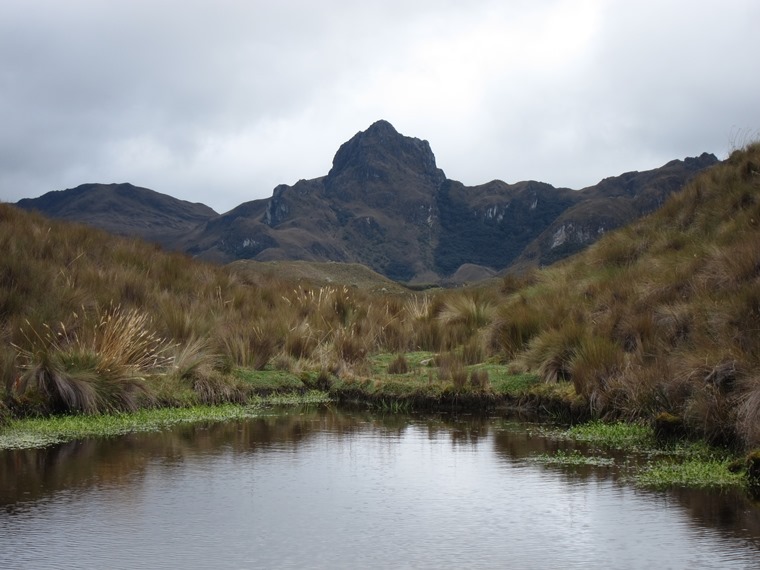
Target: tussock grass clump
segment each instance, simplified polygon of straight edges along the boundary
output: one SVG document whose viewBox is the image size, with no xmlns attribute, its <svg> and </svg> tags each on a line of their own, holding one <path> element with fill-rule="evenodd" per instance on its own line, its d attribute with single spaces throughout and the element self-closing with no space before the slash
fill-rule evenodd
<svg viewBox="0 0 760 570">
<path fill-rule="evenodd" d="M 462 362 L 466 365 L 473 365 L 483 362 L 487 357 L 486 346 L 483 338 L 479 335 L 475 335 L 463 344 L 461 352 Z"/>
<path fill-rule="evenodd" d="M 477 331 L 484 328 L 492 322 L 495 307 L 492 296 L 479 289 L 461 292 L 455 295 L 448 295 L 436 316 L 443 326 L 443 346 L 446 350 L 450 350 L 469 341 Z"/>
<path fill-rule="evenodd" d="M 543 381 L 552 383 L 572 378 L 572 365 L 577 350 L 583 341 L 586 330 L 578 323 L 573 321 L 560 328 L 554 328 L 543 331 L 533 339 L 521 357 L 528 369 L 536 370 Z"/>
<path fill-rule="evenodd" d="M 491 343 L 494 348 L 503 352 L 507 358 L 512 358 L 527 347 L 528 342 L 540 332 L 544 325 L 544 316 L 542 312 L 529 305 L 525 298 L 521 297 L 518 301 L 500 306 L 497 310 L 493 326 L 491 328 Z"/>
<path fill-rule="evenodd" d="M 314 354 L 319 342 L 316 336 L 317 333 L 311 327 L 308 322 L 304 321 L 299 323 L 287 332 L 284 342 L 284 352 L 291 357 L 298 359 L 310 358 Z"/>
<path fill-rule="evenodd" d="M 388 366 L 388 374 L 405 374 L 409 372 L 409 364 L 406 358 L 403 354 L 399 354 Z"/>
<path fill-rule="evenodd" d="M 368 354 L 368 349 L 365 343 L 365 339 L 349 330 L 340 329 L 333 336 L 332 344 L 334 352 L 339 359 L 347 363 L 351 364 L 359 362 L 365 359 Z"/>
<path fill-rule="evenodd" d="M 618 373 L 624 365 L 624 353 L 617 344 L 605 337 L 592 336 L 582 338 L 573 355 L 569 365 L 570 374 L 576 393 L 588 399 L 593 408 L 603 409 L 607 407 L 606 397 L 607 391 L 607 381 Z"/>
<path fill-rule="evenodd" d="M 490 387 L 490 382 L 489 375 L 487 370 L 472 370 L 470 373 L 470 385 L 474 391 L 487 391 Z"/>
<path fill-rule="evenodd" d="M 519 274 L 513 273 L 506 274 L 502 279 L 500 291 L 502 294 L 507 295 L 517 292 L 535 284 L 537 279 L 535 270 L 529 270 Z"/>
<path fill-rule="evenodd" d="M 149 397 L 149 391 L 145 384 L 149 375 L 165 371 L 173 360 L 167 353 L 171 345 L 151 331 L 149 316 L 136 310 L 123 310 L 117 306 L 95 316 L 73 314 L 68 328 L 62 322 L 55 330 L 45 325 L 41 331 L 30 325 L 22 331 L 24 343 L 16 346 L 22 372 L 13 389 L 19 397 L 29 391 L 36 392 L 47 398 L 53 411 L 70 411 L 90 413 L 138 409 L 142 397 Z"/>
<path fill-rule="evenodd" d="M 455 392 L 462 392 L 474 386 L 471 380 L 468 386 L 468 379 L 471 379 L 471 375 L 460 355 L 453 352 L 441 353 L 435 357 L 435 361 L 437 368 L 438 381 L 444 384 L 451 381 L 451 386 Z M 475 383 L 476 385 L 483 381 L 484 387 L 487 382 L 487 371 L 483 377 L 480 372 L 475 372 Z"/>
<path fill-rule="evenodd" d="M 646 250 L 648 244 L 640 239 L 633 237 L 629 229 L 624 229 L 608 236 L 604 239 L 600 241 L 598 245 L 589 256 L 592 262 L 603 268 L 610 267 L 628 267 L 634 264 L 643 254 Z"/>
<path fill-rule="evenodd" d="M 753 375 L 743 380 L 739 390 L 739 395 L 737 398 L 737 426 L 738 432 L 744 443 L 747 448 L 760 448 L 760 377 Z"/>
<path fill-rule="evenodd" d="M 473 290 L 473 291 L 451 296 L 446 300 L 444 305 L 437 317 L 448 325 L 462 325 L 467 331 L 472 331 L 485 326 L 490 323 L 494 309 L 493 300 L 481 290 Z"/>
<path fill-rule="evenodd" d="M 454 390 L 456 391 L 460 391 L 464 390 L 467 384 L 468 374 L 463 364 L 459 361 L 454 361 L 448 371 L 450 375 Z"/>
<path fill-rule="evenodd" d="M 249 321 L 228 319 L 217 329 L 218 341 L 218 351 L 230 358 L 233 364 L 240 366 L 261 370 L 267 366 L 278 350 L 278 340 L 282 338 L 277 322 L 272 320 Z"/>
</svg>

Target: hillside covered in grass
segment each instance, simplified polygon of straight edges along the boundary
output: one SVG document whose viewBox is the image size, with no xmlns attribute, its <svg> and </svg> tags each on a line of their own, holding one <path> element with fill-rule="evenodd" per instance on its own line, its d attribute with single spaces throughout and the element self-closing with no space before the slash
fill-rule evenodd
<svg viewBox="0 0 760 570">
<path fill-rule="evenodd" d="M 254 391 L 288 384 L 295 389 L 319 388 L 344 394 L 407 397 L 415 393 L 489 399 L 501 390 L 521 391 L 526 397 L 558 397 L 586 415 L 657 421 L 659 428 L 750 448 L 760 445 L 760 144 L 753 144 L 700 175 L 651 216 L 602 239 L 584 253 L 549 268 L 477 288 L 415 292 L 387 286 L 354 286 L 307 279 L 300 273 L 203 264 L 138 241 L 120 239 L 92 229 L 51 220 L 0 204 L 0 371 L 4 414 L 23 415 L 66 411 L 91 412 L 246 400 Z M 544 381 L 531 387 L 530 377 Z"/>
<path fill-rule="evenodd" d="M 349 382 L 374 376 L 378 370 L 370 356 L 425 351 L 431 354 L 452 350 L 471 338 L 481 338 L 485 320 L 470 322 L 444 312 L 449 294 L 434 298 L 411 292 L 378 276 L 377 288 L 367 284 L 372 274 L 347 265 L 342 272 L 322 266 L 292 266 L 278 270 L 283 264 L 263 264 L 256 270 L 242 263 L 224 267 L 197 262 L 184 255 L 166 252 L 140 241 L 123 239 L 87 227 L 52 220 L 7 205 L 0 205 L 0 246 L 6 254 L 0 259 L 0 364 L 5 412 L 20 415 L 69 411 L 94 413 L 151 407 L 244 401 L 256 390 L 328 388 L 337 380 Z M 443 366 L 434 374 L 437 384 L 453 382 Z M 351 285 L 325 282 L 350 273 Z M 470 361 L 485 359 L 481 350 Z"/>
<path fill-rule="evenodd" d="M 536 274 L 534 284 L 516 291 L 500 304 L 493 325 L 493 338 L 505 359 L 516 359 L 527 369 L 535 370 L 545 382 L 569 381 L 594 414 L 638 418 L 659 417 L 674 429 L 697 433 L 713 441 L 742 442 L 748 446 L 760 446 L 760 143 L 733 153 L 727 162 L 703 173 L 653 215 L 604 238 L 578 257 Z"/>
</svg>

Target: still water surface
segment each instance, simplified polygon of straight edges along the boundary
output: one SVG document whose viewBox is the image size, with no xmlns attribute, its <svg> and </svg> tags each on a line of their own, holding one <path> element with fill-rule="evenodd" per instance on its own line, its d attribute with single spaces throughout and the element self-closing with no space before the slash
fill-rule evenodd
<svg viewBox="0 0 760 570">
<path fill-rule="evenodd" d="M 739 494 L 684 491 L 655 492 L 639 490 L 625 483 L 622 471 L 608 467 L 561 468 L 542 465 L 532 458 L 568 445 L 540 436 L 534 426 L 500 419 L 383 416 L 327 409 L 285 412 L 243 422 L 181 426 L 166 432 L 78 442 L 42 450 L 0 452 L 0 568 L 623 568 L 760 568 L 760 507 Z"/>
</svg>

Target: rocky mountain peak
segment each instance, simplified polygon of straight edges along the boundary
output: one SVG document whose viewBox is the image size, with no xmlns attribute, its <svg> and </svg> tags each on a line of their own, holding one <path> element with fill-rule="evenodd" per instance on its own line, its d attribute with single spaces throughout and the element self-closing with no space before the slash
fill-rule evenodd
<svg viewBox="0 0 760 570">
<path fill-rule="evenodd" d="M 401 173 L 424 177 L 439 183 L 445 179 L 444 172 L 437 168 L 434 155 L 428 141 L 402 135 L 387 121 L 379 120 L 372 124 L 367 130 L 359 132 L 340 147 L 334 158 L 332 168 L 328 174 L 328 180 L 337 178 L 347 173 L 356 180 L 375 181 L 387 181 L 389 176 Z"/>
</svg>

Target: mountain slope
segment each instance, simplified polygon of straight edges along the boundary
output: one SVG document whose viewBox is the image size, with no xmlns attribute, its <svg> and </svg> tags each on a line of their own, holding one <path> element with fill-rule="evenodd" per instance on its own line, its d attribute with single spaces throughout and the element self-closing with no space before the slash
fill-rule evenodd
<svg viewBox="0 0 760 570">
<path fill-rule="evenodd" d="M 515 263 L 519 265 L 549 265 L 583 249 L 603 235 L 659 208 L 669 196 L 680 190 L 687 181 L 697 173 L 716 164 L 717 160 L 713 155 L 705 153 L 698 157 L 672 161 L 657 169 L 641 172 L 630 172 L 614 177 L 606 178 L 596 185 L 577 192 L 578 200 L 565 210 L 527 246 Z"/>
<path fill-rule="evenodd" d="M 578 256 L 537 273 L 532 285 L 509 296 L 499 308 L 492 337 L 508 359 L 514 359 L 539 373 L 546 381 L 569 380 L 594 415 L 653 419 L 664 412 L 672 429 L 687 430 L 719 443 L 740 442 L 749 447 L 760 445 L 760 231 L 760 143 L 733 153 L 725 162 L 699 175 L 654 213 L 604 237 Z"/>
<path fill-rule="evenodd" d="M 126 183 L 118 184 L 84 184 L 69 190 L 49 192 L 38 198 L 20 200 L 16 205 L 24 209 L 33 210 L 54 218 L 84 223 L 118 235 L 138 237 L 170 247 L 175 236 L 183 234 L 217 214 L 206 205 L 179 200 L 167 195 Z"/>
</svg>

